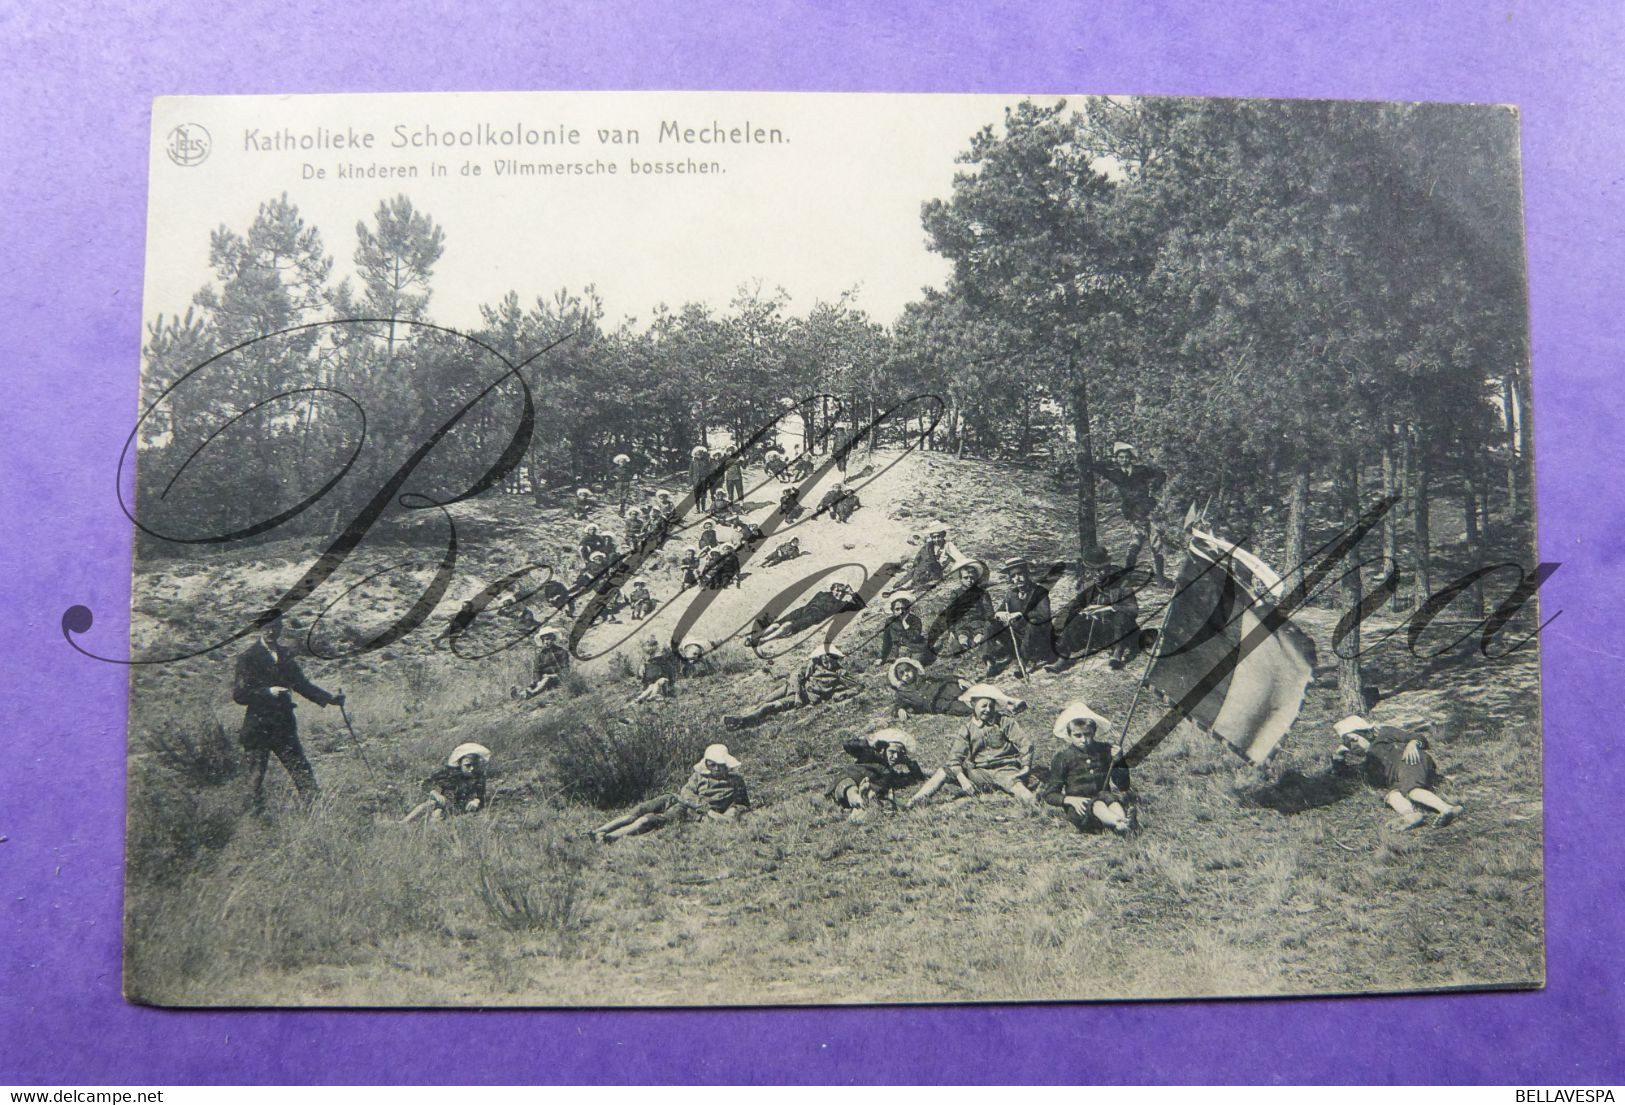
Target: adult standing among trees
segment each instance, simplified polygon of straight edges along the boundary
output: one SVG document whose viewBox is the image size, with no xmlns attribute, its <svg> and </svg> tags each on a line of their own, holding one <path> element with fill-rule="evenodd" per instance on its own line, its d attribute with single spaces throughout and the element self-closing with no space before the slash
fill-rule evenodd
<svg viewBox="0 0 1625 1105">
<path fill-rule="evenodd" d="M 710 495 L 708 481 L 712 473 L 712 462 L 708 451 L 704 445 L 696 445 L 691 450 L 691 459 L 689 469 L 689 483 L 693 490 L 696 509 L 703 510 L 707 507 Z"/>
<path fill-rule="evenodd" d="M 736 505 L 744 503 L 744 461 L 736 451 L 727 461 L 724 479 L 724 492 L 730 502 Z"/>
<path fill-rule="evenodd" d="M 1149 545 L 1154 569 L 1154 582 L 1169 586 L 1160 534 L 1155 517 L 1158 500 L 1167 481 L 1167 473 L 1160 467 L 1139 462 L 1137 448 L 1130 443 L 1118 441 L 1112 446 L 1112 464 L 1096 463 L 1093 470 L 1099 476 L 1114 485 L 1119 493 L 1123 517 L 1134 533 L 1134 538 L 1125 554 L 1125 567 L 1135 567 L 1141 554 Z"/>
<path fill-rule="evenodd" d="M 614 466 L 614 482 L 616 489 L 618 501 L 618 512 L 623 518 L 626 514 L 631 490 L 631 472 L 632 466 L 630 456 L 624 453 L 614 455 L 612 462 Z"/>
<path fill-rule="evenodd" d="M 293 696 L 295 692 L 322 707 L 345 704 L 344 693 L 330 693 L 308 680 L 290 649 L 282 644 L 283 620 L 279 612 L 261 628 L 259 639 L 237 658 L 232 695 L 234 703 L 247 707 L 238 740 L 249 756 L 254 777 L 253 801 L 256 812 L 264 807 L 263 787 L 270 755 L 275 754 L 307 805 L 320 794 L 316 778 L 298 736 Z"/>
</svg>

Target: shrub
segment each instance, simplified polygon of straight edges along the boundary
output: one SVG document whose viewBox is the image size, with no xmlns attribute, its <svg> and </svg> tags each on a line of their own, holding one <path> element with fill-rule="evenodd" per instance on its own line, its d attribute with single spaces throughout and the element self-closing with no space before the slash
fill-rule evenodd
<svg viewBox="0 0 1625 1105">
<path fill-rule="evenodd" d="M 217 717 L 212 715 L 198 728 L 189 732 L 184 723 L 166 723 L 147 731 L 144 736 L 145 743 L 159 764 L 180 776 L 188 783 L 198 787 L 218 786 L 234 778 L 242 768 L 235 742 Z"/>
<path fill-rule="evenodd" d="M 474 892 L 492 919 L 506 930 L 518 932 L 540 932 L 553 936 L 562 950 L 570 946 L 584 924 L 584 869 L 586 861 L 579 846 L 552 834 L 542 837 L 538 854 L 520 857 L 513 848 L 497 843 L 487 843 L 478 849 Z"/>
<path fill-rule="evenodd" d="M 605 809 L 637 802 L 679 785 L 708 740 L 697 719 L 678 706 L 665 704 L 633 710 L 627 717 L 614 717 L 590 708 L 565 716 L 565 711 L 550 712 L 543 721 L 540 736 L 551 748 L 555 787 L 565 797 Z"/>
</svg>

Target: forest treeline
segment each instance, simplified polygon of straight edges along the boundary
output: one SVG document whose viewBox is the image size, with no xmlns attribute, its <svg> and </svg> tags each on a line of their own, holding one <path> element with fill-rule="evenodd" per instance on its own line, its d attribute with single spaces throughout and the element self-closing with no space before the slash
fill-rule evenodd
<svg viewBox="0 0 1625 1105">
<path fill-rule="evenodd" d="M 611 324 L 595 289 L 513 292 L 481 309 L 481 324 L 464 336 L 432 327 L 434 274 L 447 242 L 434 217 L 398 195 L 354 227 L 352 277 L 335 281 L 330 242 L 285 195 L 265 202 L 248 228 L 215 230 L 208 249 L 213 278 L 185 313 L 151 320 L 144 350 L 147 402 L 196 368 L 142 423 L 137 516 L 150 531 L 193 542 L 238 531 L 316 499 L 282 524 L 315 530 L 340 524 L 466 403 L 470 407 L 419 468 L 416 487 L 458 493 L 489 469 L 518 426 L 520 404 L 505 365 L 553 346 L 522 370 L 535 395 L 535 424 L 505 488 L 537 497 L 604 476 L 617 452 L 663 474 L 686 466 L 691 446 L 748 436 L 801 396 L 826 393 L 859 422 L 911 395 L 934 394 L 945 404 L 925 447 L 1042 464 L 1075 489 L 1079 549 L 1098 544 L 1095 464 L 1113 440 L 1127 440 L 1169 474 L 1162 511 L 1171 526 L 1196 502 L 1219 527 L 1293 566 L 1313 544 L 1315 525 L 1348 525 L 1378 492 L 1401 496 L 1380 529 L 1381 554 L 1403 569 L 1395 605 L 1415 601 L 1433 588 L 1431 506 L 1448 497 L 1470 550 L 1499 535 L 1528 539 L 1531 432 L 1517 125 L 1511 110 L 1473 106 L 1091 98 L 1074 104 L 1022 102 L 969 138 L 950 192 L 921 206 L 926 243 L 952 263 L 952 276 L 887 321 L 868 317 L 851 293 L 794 314 L 782 289 L 745 285 L 726 307 L 691 302 Z M 786 426 L 818 441 L 835 404 L 804 405 Z M 1362 600 L 1357 571 L 1340 598 L 1353 608 Z M 347 478 L 318 496 L 356 452 Z"/>
</svg>

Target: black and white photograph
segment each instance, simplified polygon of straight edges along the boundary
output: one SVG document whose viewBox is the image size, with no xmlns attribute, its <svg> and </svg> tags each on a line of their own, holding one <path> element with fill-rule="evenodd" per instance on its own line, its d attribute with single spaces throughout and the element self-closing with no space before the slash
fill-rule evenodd
<svg viewBox="0 0 1625 1105">
<path fill-rule="evenodd" d="M 175 97 L 153 104 L 141 398 L 119 468 L 120 500 L 134 527 L 123 992 L 133 1002 L 165 1006 L 715 1006 L 1128 1000 L 1539 988 L 1544 981 L 1539 563 L 1518 113 L 1502 105 L 1035 95 L 642 93 Z"/>
</svg>

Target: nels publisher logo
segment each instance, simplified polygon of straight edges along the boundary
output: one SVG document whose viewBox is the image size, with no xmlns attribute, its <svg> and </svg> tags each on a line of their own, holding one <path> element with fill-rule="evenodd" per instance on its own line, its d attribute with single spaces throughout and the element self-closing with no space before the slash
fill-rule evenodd
<svg viewBox="0 0 1625 1105">
<path fill-rule="evenodd" d="M 201 124 L 187 123 L 174 127 L 169 133 L 165 149 L 170 160 L 176 164 L 185 167 L 196 166 L 206 160 L 213 146 L 209 132 Z"/>
</svg>

